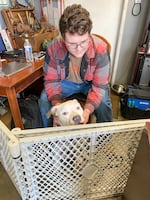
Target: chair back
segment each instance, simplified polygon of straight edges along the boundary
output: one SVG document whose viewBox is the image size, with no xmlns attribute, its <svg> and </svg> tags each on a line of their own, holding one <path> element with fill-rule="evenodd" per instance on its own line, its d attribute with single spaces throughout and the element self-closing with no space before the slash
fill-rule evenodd
<svg viewBox="0 0 150 200">
<path fill-rule="evenodd" d="M 107 39 L 100 35 L 96 34 L 91 34 L 99 38 L 104 41 L 107 45 L 108 51 L 110 54 L 111 50 L 111 45 L 108 41 Z"/>
</svg>

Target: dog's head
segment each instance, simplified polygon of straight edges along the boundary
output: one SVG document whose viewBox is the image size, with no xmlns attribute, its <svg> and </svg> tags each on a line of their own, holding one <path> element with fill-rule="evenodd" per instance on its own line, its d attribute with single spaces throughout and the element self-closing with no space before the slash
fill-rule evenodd
<svg viewBox="0 0 150 200">
<path fill-rule="evenodd" d="M 83 110 L 79 102 L 75 99 L 71 100 L 69 100 L 65 102 L 52 107 L 51 109 L 47 114 L 47 118 L 49 118 L 51 114 L 58 117 L 58 124 L 61 126 L 70 125 L 74 125 L 83 123 L 84 119 L 83 118 Z"/>
</svg>

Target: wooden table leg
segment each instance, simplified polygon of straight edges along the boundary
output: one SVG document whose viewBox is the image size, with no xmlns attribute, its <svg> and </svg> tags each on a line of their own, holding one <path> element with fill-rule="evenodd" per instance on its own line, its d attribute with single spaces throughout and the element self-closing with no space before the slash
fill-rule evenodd
<svg viewBox="0 0 150 200">
<path fill-rule="evenodd" d="M 15 89 L 16 88 L 8 88 L 6 91 L 8 99 L 9 104 L 13 119 L 14 119 L 15 127 L 21 127 L 19 128 L 24 129 L 24 126 L 23 125 L 20 111 L 17 99 L 17 95 Z"/>
</svg>

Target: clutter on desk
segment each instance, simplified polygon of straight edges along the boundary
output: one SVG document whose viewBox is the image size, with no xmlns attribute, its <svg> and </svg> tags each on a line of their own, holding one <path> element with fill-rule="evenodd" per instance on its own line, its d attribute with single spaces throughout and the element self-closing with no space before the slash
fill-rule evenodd
<svg viewBox="0 0 150 200">
<path fill-rule="evenodd" d="M 33 53 L 41 50 L 41 44 L 42 44 L 44 40 L 50 41 L 59 34 L 56 28 L 48 23 L 47 21 L 42 22 L 38 20 L 34 7 L 26 8 L 19 7 L 15 5 L 13 6 L 15 7 L 7 9 L 3 9 L 1 12 L 6 24 L 6 27 L 12 40 L 13 40 L 13 48 L 18 49 L 23 48 L 25 38 L 29 39 L 33 49 Z"/>
<path fill-rule="evenodd" d="M 34 60 L 40 60 L 44 59 L 46 52 L 45 51 L 42 51 L 38 52 L 34 52 L 33 55 Z"/>
</svg>

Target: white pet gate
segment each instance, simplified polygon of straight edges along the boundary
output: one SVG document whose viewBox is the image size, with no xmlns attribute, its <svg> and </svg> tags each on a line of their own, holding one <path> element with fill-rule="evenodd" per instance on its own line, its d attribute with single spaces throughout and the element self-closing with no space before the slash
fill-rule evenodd
<svg viewBox="0 0 150 200">
<path fill-rule="evenodd" d="M 122 194 L 126 185 L 129 174 L 142 133 L 146 131 L 145 124 L 145 120 L 133 120 L 131 121 L 115 122 L 107 123 L 82 125 L 76 126 L 47 128 L 26 130 L 14 129 L 9 131 L 1 121 L 0 123 L 0 158 L 1 162 L 21 196 L 23 200 L 96 200 L 105 197 L 116 196 Z"/>
</svg>

